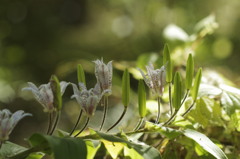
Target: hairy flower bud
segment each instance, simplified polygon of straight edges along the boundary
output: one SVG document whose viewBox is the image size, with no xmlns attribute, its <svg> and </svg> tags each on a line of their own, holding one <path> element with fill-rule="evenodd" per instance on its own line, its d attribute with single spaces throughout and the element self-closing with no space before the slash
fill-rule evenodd
<svg viewBox="0 0 240 159">
<path fill-rule="evenodd" d="M 104 95 L 109 95 L 111 94 L 112 80 L 112 61 L 108 62 L 108 64 L 104 64 L 103 60 L 102 59 L 100 60 L 93 61 L 95 64 L 95 75 L 97 79 L 97 81 L 99 84 L 102 92 L 104 91 L 107 93 Z"/>
<path fill-rule="evenodd" d="M 149 64 L 149 66 L 146 66 L 147 72 L 146 76 L 143 71 L 140 68 L 139 70 L 142 75 L 144 80 L 148 87 L 152 90 L 153 94 L 156 94 L 157 96 L 161 96 L 164 90 L 164 86 L 166 82 L 166 73 L 165 66 L 163 66 L 159 69 L 154 70 L 154 68 L 152 64 Z"/>
</svg>

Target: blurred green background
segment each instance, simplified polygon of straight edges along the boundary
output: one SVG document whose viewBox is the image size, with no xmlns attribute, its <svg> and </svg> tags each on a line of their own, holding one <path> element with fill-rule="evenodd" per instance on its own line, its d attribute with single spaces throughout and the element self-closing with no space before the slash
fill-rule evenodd
<svg viewBox="0 0 240 159">
<path fill-rule="evenodd" d="M 99 1 L 87 0 L 43 0 L 39 1 L 21 0 L 0 0 L 0 108 L 7 108 L 13 111 L 22 109 L 34 115 L 23 120 L 12 133 L 10 140 L 17 143 L 21 143 L 23 138 L 27 137 L 34 132 L 45 132 L 47 119 L 47 115 L 42 112 L 42 107 L 35 101 L 30 93 L 22 92 L 22 87 L 26 86 L 26 82 L 30 81 L 39 85 L 48 82 L 51 75 L 56 74 L 62 80 L 76 83 L 76 66 L 80 62 L 86 70 L 89 87 L 93 85 L 96 80 L 93 75 L 94 64 L 90 61 L 103 57 L 106 62 L 111 60 L 115 61 L 114 78 L 115 84 L 119 84 L 121 75 L 120 65 L 135 65 L 134 61 L 142 54 L 156 53 L 160 55 L 166 41 L 174 52 L 175 58 L 181 57 L 175 63 L 180 64 L 186 59 L 184 53 L 194 52 L 197 66 L 202 66 L 207 68 L 216 69 L 239 86 L 240 82 L 239 74 L 240 44 L 240 0 L 181 0 L 103 0 Z M 77 106 L 75 102 L 69 99 L 72 93 L 69 87 L 64 97 L 65 105 L 61 127 L 70 131 L 77 116 Z M 111 97 L 110 102 L 115 103 L 120 101 L 119 93 L 120 87 L 114 87 L 116 96 Z M 121 112 L 122 106 L 109 112 L 110 118 L 115 116 L 110 112 Z M 91 124 L 96 126 L 97 116 Z M 133 89 L 137 85 L 133 79 Z M 200 21 L 208 16 L 206 21 Z"/>
</svg>

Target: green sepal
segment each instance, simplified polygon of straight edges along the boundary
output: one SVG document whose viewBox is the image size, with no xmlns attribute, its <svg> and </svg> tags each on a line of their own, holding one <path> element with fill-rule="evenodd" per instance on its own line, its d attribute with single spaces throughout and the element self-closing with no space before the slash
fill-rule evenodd
<svg viewBox="0 0 240 159">
<path fill-rule="evenodd" d="M 174 78 L 174 86 L 173 101 L 173 106 L 176 110 L 180 110 L 179 109 L 181 105 L 182 88 L 182 82 L 181 77 L 179 72 L 176 72 Z"/>
<path fill-rule="evenodd" d="M 57 111 L 60 111 L 62 107 L 62 100 L 61 91 L 61 87 L 58 79 L 57 76 L 53 75 L 52 75 L 50 80 L 50 84 L 53 94 L 54 100 L 53 104 Z"/>
<path fill-rule="evenodd" d="M 138 87 L 138 97 L 139 113 L 140 117 L 142 118 L 146 116 L 146 111 L 147 113 L 146 108 L 146 93 L 144 84 L 143 80 L 139 80 Z"/>
<path fill-rule="evenodd" d="M 82 82 L 80 83 L 84 83 L 84 85 L 86 85 L 85 74 L 83 68 L 81 64 L 78 64 L 77 69 L 77 71 L 78 83 Z"/>
<path fill-rule="evenodd" d="M 169 48 L 167 44 L 164 45 L 163 56 L 163 64 L 166 68 L 166 80 L 168 83 L 172 82 L 172 62 L 171 60 Z"/>
<path fill-rule="evenodd" d="M 122 77 L 122 102 L 125 107 L 127 107 L 129 104 L 130 88 L 130 78 L 129 74 L 128 69 L 125 69 Z"/>
<path fill-rule="evenodd" d="M 194 73 L 194 61 L 192 55 L 193 54 L 189 54 L 187 62 L 186 71 L 186 84 L 185 82 L 186 86 L 186 89 L 190 90 L 192 86 L 192 84 Z"/>
<path fill-rule="evenodd" d="M 199 68 L 197 73 L 195 77 L 194 85 L 193 86 L 192 90 L 191 94 L 192 92 L 192 97 L 194 101 L 196 101 L 198 94 L 199 87 L 201 82 L 202 74 L 202 68 Z"/>
</svg>

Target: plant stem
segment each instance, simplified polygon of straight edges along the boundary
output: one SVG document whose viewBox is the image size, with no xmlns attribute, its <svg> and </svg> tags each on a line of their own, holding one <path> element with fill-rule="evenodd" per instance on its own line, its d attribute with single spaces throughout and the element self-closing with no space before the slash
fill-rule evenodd
<svg viewBox="0 0 240 159">
<path fill-rule="evenodd" d="M 60 112 L 58 111 L 56 115 L 56 118 L 52 129 L 49 134 L 50 135 L 52 135 L 57 126 L 60 116 Z"/>
<path fill-rule="evenodd" d="M 195 100 L 190 107 L 186 110 L 187 111 L 180 116 L 184 117 L 188 112 L 189 114 L 189 112 L 193 107 L 195 104 Z"/>
<path fill-rule="evenodd" d="M 127 106 L 124 106 L 124 108 L 123 112 L 120 117 L 115 124 L 114 124 L 105 132 L 108 132 L 112 129 L 121 121 L 125 114 L 127 110 Z"/>
<path fill-rule="evenodd" d="M 161 102 L 160 97 L 157 97 L 158 105 L 158 112 L 157 117 L 155 123 L 156 124 L 160 123 L 159 122 L 160 116 L 160 104 Z"/>
<path fill-rule="evenodd" d="M 181 107 L 182 106 L 189 94 L 189 91 L 191 90 L 187 89 L 187 91 L 181 103 Z"/>
<path fill-rule="evenodd" d="M 82 109 L 81 109 L 76 123 L 74 127 L 70 133 L 69 136 L 71 136 L 79 124 L 79 122 L 81 118 L 83 111 Z"/>
<path fill-rule="evenodd" d="M 164 126 L 170 124 L 175 117 L 178 111 L 179 110 L 175 110 L 174 114 L 162 125 Z"/>
<path fill-rule="evenodd" d="M 100 132 L 102 129 L 106 118 L 108 106 L 108 97 L 106 96 L 104 96 L 104 109 L 102 122 L 99 130 Z"/>
<path fill-rule="evenodd" d="M 172 84 L 173 83 L 169 82 L 169 100 L 170 112 L 171 116 L 173 113 L 172 100 L 172 93 L 171 92 Z"/>
<path fill-rule="evenodd" d="M 48 135 L 52 127 L 52 113 L 53 112 L 49 113 L 49 119 L 48 123 L 49 125 L 48 126 L 47 133 Z"/>
<path fill-rule="evenodd" d="M 87 120 L 84 126 L 83 127 L 74 137 L 76 137 L 82 133 L 87 126 L 89 122 L 90 118 L 88 117 L 87 116 Z"/>
<path fill-rule="evenodd" d="M 141 126 L 144 120 L 144 118 L 142 116 L 139 120 L 137 125 L 134 129 L 134 131 L 140 130 L 139 129 Z"/>
</svg>

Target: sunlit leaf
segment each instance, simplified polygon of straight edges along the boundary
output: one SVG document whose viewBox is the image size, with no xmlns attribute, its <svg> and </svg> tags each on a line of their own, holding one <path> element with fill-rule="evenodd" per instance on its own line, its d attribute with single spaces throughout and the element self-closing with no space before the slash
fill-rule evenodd
<svg viewBox="0 0 240 159">
<path fill-rule="evenodd" d="M 89 140 L 85 141 L 87 148 L 87 159 L 94 159 L 95 156 L 97 152 L 101 145 L 101 142 L 92 140 Z"/>
<path fill-rule="evenodd" d="M 145 127 L 145 129 L 149 130 L 147 131 L 157 132 L 165 136 L 170 139 L 176 138 L 177 137 L 182 134 L 181 131 L 166 127 L 160 125 L 154 124 L 150 122 L 146 122 Z"/>
<path fill-rule="evenodd" d="M 211 141 L 208 137 L 201 133 L 191 129 L 185 129 L 187 130 L 183 130 L 183 134 L 187 137 L 192 139 L 196 142 L 205 150 L 211 154 L 218 159 L 227 159 L 227 157 L 221 149 Z"/>
<path fill-rule="evenodd" d="M 219 88 L 208 84 L 201 84 L 199 89 L 198 96 L 201 97 L 205 96 L 214 97 L 219 96 L 222 92 L 223 91 Z"/>
<path fill-rule="evenodd" d="M 197 73 L 195 77 L 194 84 L 192 88 L 192 97 L 194 101 L 197 99 L 199 88 L 201 82 L 202 74 L 202 68 L 199 68 Z"/>
<path fill-rule="evenodd" d="M 113 159 L 117 158 L 120 152 L 123 150 L 124 146 L 122 143 L 115 142 L 117 143 L 110 142 L 106 140 L 102 140 L 103 143 L 105 147 Z"/>
<path fill-rule="evenodd" d="M 124 155 L 126 158 L 135 159 L 144 159 L 136 150 L 132 148 L 128 148 L 126 145 L 124 148 Z"/>
<path fill-rule="evenodd" d="M 163 33 L 165 38 L 171 41 L 181 41 L 185 42 L 189 40 L 189 37 L 187 33 L 181 28 L 173 24 L 170 24 L 172 25 L 168 25 L 164 30 Z"/>
<path fill-rule="evenodd" d="M 150 146 L 143 143 L 137 143 L 131 142 L 116 136 L 112 135 L 99 132 L 97 132 L 98 135 L 105 140 L 112 142 L 118 142 L 128 146 L 129 147 L 133 148 L 133 149 L 141 155 L 144 157 L 142 158 L 151 159 L 161 159 L 161 156 L 158 150 L 153 147 Z"/>
<path fill-rule="evenodd" d="M 185 83 L 186 82 L 185 84 L 187 89 L 190 90 L 192 86 L 192 84 L 194 73 L 194 61 L 192 55 L 193 54 L 189 54 L 187 62 L 186 71 L 186 77 L 185 81 L 186 79 Z"/>
</svg>

